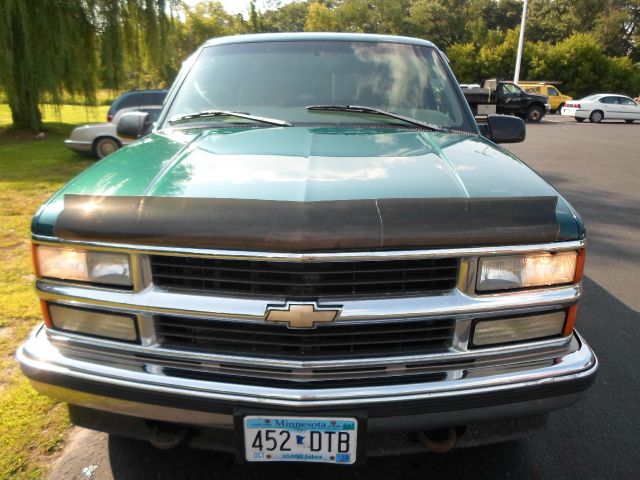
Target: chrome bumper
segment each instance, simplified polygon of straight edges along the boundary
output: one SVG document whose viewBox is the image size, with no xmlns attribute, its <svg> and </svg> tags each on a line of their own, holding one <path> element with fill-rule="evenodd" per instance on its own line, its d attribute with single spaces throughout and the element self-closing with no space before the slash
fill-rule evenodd
<svg viewBox="0 0 640 480">
<path fill-rule="evenodd" d="M 234 413 L 239 409 L 247 409 L 305 414 L 316 412 L 365 412 L 372 430 L 391 430 L 443 426 L 450 422 L 458 424 L 542 413 L 575 402 L 596 378 L 597 358 L 577 332 L 566 346 L 549 353 L 545 360 L 526 358 L 499 366 L 475 366 L 457 367 L 459 374 L 449 375 L 445 380 L 421 383 L 344 388 L 309 389 L 293 388 L 278 388 L 206 381 L 165 376 L 159 368 L 140 369 L 130 363 L 101 363 L 75 355 L 69 356 L 50 339 L 45 328 L 40 326 L 16 353 L 22 369 L 38 391 L 71 404 L 136 417 L 196 425 L 232 428 Z"/>
</svg>

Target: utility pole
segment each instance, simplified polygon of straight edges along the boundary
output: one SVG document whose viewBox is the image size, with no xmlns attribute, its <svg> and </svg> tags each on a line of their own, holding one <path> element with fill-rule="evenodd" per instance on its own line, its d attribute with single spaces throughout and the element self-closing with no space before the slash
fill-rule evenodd
<svg viewBox="0 0 640 480">
<path fill-rule="evenodd" d="M 514 76 L 514 83 L 518 84 L 519 80 L 522 54 L 523 48 L 526 17 L 527 10 L 528 0 L 524 0 L 520 31 L 519 34 L 518 49 L 517 54 L 515 71 Z"/>
</svg>

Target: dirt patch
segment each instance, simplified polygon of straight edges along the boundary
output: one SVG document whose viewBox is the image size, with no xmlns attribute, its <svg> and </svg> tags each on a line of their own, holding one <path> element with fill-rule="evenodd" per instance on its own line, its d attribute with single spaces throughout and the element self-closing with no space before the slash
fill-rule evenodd
<svg viewBox="0 0 640 480">
<path fill-rule="evenodd" d="M 3 141 L 14 142 L 36 141 L 40 141 L 46 138 L 46 132 L 41 132 L 26 130 L 17 130 L 10 127 L 6 127 L 1 129 L 0 130 L 0 137 Z"/>
<path fill-rule="evenodd" d="M 51 467 L 51 473 L 47 476 L 47 480 L 74 480 L 85 479 L 113 480 L 109 461 L 107 445 L 108 435 L 76 427 L 73 427 L 65 440 L 63 453 L 57 455 Z"/>
<path fill-rule="evenodd" d="M 13 332 L 12 328 L 8 326 L 0 326 L 0 340 L 11 337 Z"/>
</svg>

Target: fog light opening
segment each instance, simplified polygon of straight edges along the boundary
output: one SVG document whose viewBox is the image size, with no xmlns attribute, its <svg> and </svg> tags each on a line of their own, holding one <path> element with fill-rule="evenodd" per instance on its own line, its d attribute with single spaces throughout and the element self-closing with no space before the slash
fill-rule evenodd
<svg viewBox="0 0 640 480">
<path fill-rule="evenodd" d="M 76 334 L 130 342 L 137 342 L 139 338 L 135 316 L 100 310 L 81 308 L 45 302 L 43 306 L 43 311 L 48 311 L 50 327 L 56 330 Z"/>
<path fill-rule="evenodd" d="M 496 319 L 485 319 L 477 320 L 474 326 L 471 341 L 472 347 L 483 347 L 527 341 L 535 341 L 562 336 L 568 326 L 568 311 L 563 310 L 526 316 Z"/>
</svg>

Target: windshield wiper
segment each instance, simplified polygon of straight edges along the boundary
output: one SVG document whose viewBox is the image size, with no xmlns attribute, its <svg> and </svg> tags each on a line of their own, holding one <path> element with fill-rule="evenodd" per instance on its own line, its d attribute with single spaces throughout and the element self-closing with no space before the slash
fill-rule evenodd
<svg viewBox="0 0 640 480">
<path fill-rule="evenodd" d="M 350 105 L 313 105 L 305 107 L 307 110 L 312 111 L 345 112 L 371 114 L 383 116 L 400 120 L 406 123 L 433 131 L 443 132 L 447 132 L 447 130 L 432 124 L 416 119 L 373 107 Z"/>
<path fill-rule="evenodd" d="M 256 116 L 241 112 L 236 112 L 220 110 L 205 110 L 200 112 L 182 115 L 173 118 L 169 120 L 169 124 L 173 124 L 192 119 L 216 117 L 236 117 L 266 124 L 285 127 L 290 127 L 294 125 L 286 121 L 282 120 Z"/>
</svg>

